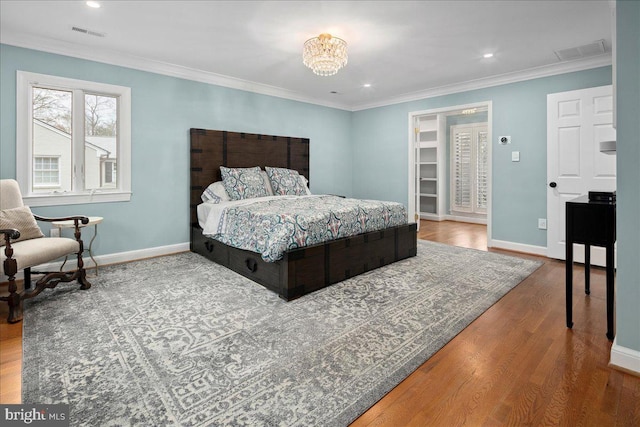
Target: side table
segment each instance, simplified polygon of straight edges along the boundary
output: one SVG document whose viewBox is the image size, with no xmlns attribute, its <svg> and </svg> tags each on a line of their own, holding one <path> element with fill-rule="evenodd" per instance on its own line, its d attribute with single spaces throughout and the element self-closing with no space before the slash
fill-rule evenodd
<svg viewBox="0 0 640 427">
<path fill-rule="evenodd" d="M 86 224 L 79 223 L 80 228 L 92 225 L 94 226 L 94 234 L 90 241 L 88 248 L 89 255 L 94 264 L 94 267 L 88 267 L 91 268 L 95 268 L 97 277 L 98 273 L 98 264 L 93 255 L 92 251 L 92 247 L 93 243 L 97 236 L 97 225 L 103 222 L 103 217 L 95 216 L 89 216 L 89 222 Z M 62 229 L 69 228 L 74 228 L 75 224 L 73 220 L 68 220 L 64 221 L 53 221 L 51 226 L 58 228 L 61 236 Z M 65 260 L 61 268 L 65 265 L 67 261 L 67 257 L 65 257 Z"/>
<path fill-rule="evenodd" d="M 573 327 L 572 314 L 573 259 L 573 243 L 584 244 L 585 250 L 585 294 L 590 295 L 590 246 L 600 246 L 606 248 L 606 298 L 607 338 L 612 341 L 614 337 L 614 315 L 615 285 L 614 246 L 616 239 L 616 202 L 608 202 L 589 201 L 588 196 L 582 196 L 566 202 L 566 322 L 568 329 Z"/>
</svg>

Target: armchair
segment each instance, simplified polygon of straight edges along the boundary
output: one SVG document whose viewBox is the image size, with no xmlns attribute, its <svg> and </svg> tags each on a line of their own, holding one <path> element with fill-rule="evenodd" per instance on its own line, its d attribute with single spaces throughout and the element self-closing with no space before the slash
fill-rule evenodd
<svg viewBox="0 0 640 427">
<path fill-rule="evenodd" d="M 2 179 L 0 184 L 0 259 L 3 274 L 8 277 L 8 296 L 0 296 L 0 301 L 7 301 L 9 306 L 8 323 L 15 323 L 22 320 L 22 300 L 34 297 L 47 288 L 55 288 L 58 283 L 76 280 L 81 285 L 80 289 L 89 289 L 91 285 L 87 279 L 82 256 L 84 250 L 79 224 L 87 224 L 90 220 L 85 216 L 74 216 L 59 218 L 46 218 L 32 214 L 28 207 L 24 206 L 18 183 L 11 179 Z M 73 219 L 75 227 L 74 239 L 61 237 L 44 237 L 35 220 L 48 222 Z M 70 271 L 41 272 L 31 271 L 32 267 L 49 262 L 71 254 L 77 254 L 77 268 Z M 24 273 L 24 289 L 18 293 L 15 276 L 22 269 Z M 35 288 L 31 289 L 31 273 L 44 275 L 35 282 Z"/>
</svg>

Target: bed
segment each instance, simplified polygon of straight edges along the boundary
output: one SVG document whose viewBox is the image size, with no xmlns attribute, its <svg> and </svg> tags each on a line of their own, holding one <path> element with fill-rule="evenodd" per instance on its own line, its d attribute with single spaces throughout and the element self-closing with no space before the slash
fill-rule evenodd
<svg viewBox="0 0 640 427">
<path fill-rule="evenodd" d="M 273 291 L 287 301 L 382 266 L 416 255 L 417 225 L 405 223 L 346 237 L 339 237 L 329 241 L 286 250 L 281 254 L 268 256 L 251 250 L 237 248 L 205 234 L 198 218 L 198 206 L 202 204 L 201 194 L 214 182 L 222 180 L 220 167 L 235 168 L 284 168 L 295 171 L 309 180 L 309 139 L 198 129 L 191 129 L 190 206 L 191 250 L 248 278 Z M 308 196 L 312 203 L 335 201 L 336 196 Z"/>
</svg>

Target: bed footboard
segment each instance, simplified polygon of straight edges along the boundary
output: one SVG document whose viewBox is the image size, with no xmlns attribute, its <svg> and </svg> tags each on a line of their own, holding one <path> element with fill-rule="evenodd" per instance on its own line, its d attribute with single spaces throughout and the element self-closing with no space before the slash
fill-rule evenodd
<svg viewBox="0 0 640 427">
<path fill-rule="evenodd" d="M 199 227 L 191 227 L 191 250 L 252 280 L 275 292 L 282 298 L 288 301 L 360 274 L 415 255 L 417 250 L 417 227 L 414 223 L 335 240 L 322 244 L 288 251 L 282 260 L 275 262 L 266 262 L 256 253 L 231 247 L 204 235 Z"/>
</svg>

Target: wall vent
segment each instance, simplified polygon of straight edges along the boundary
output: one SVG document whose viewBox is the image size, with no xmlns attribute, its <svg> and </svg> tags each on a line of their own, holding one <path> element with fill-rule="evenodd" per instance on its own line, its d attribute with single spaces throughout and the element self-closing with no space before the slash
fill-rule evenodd
<svg viewBox="0 0 640 427">
<path fill-rule="evenodd" d="M 604 40 L 602 39 L 595 42 L 588 44 L 576 47 L 568 48 L 554 51 L 556 55 L 560 61 L 570 61 L 592 56 L 600 55 L 605 53 Z"/>
<path fill-rule="evenodd" d="M 74 26 L 71 28 L 73 32 L 74 31 L 81 33 L 98 37 L 105 37 L 107 33 L 103 33 L 86 29 L 84 28 Z"/>
</svg>

